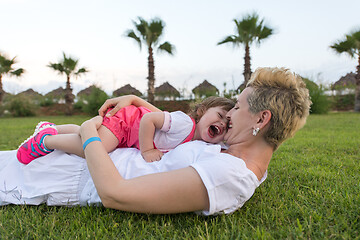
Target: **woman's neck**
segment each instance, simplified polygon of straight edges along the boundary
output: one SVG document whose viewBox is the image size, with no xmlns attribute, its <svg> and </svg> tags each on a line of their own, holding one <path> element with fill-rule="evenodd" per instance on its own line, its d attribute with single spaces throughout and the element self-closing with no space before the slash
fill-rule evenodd
<svg viewBox="0 0 360 240">
<path fill-rule="evenodd" d="M 250 169 L 257 176 L 259 180 L 263 177 L 267 169 L 273 153 L 273 148 L 264 141 L 258 141 L 248 145 L 245 143 L 241 143 L 232 145 L 226 150 L 224 152 L 234 156 L 242 159 L 245 163 L 248 169 Z"/>
</svg>

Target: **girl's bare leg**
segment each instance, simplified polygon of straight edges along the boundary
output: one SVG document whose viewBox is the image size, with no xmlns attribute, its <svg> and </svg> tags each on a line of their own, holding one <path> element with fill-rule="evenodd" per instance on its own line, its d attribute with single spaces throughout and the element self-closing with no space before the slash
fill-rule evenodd
<svg viewBox="0 0 360 240">
<path fill-rule="evenodd" d="M 66 124 L 62 125 L 57 125 L 56 128 L 58 130 L 58 134 L 79 134 L 80 128 L 80 126 L 79 125 L 71 124 Z"/>
<path fill-rule="evenodd" d="M 46 148 L 51 149 L 57 149 L 71 154 L 75 154 L 81 157 L 85 158 L 84 152 L 82 146 L 82 142 L 80 137 L 78 133 L 80 128 L 80 126 L 70 124 L 68 125 L 61 125 L 57 126 L 58 131 L 59 135 L 46 136 L 44 141 Z M 118 144 L 118 140 L 112 132 L 104 126 L 100 126 L 98 130 L 99 135 L 105 148 L 107 152 L 111 152 L 116 148 Z"/>
</svg>

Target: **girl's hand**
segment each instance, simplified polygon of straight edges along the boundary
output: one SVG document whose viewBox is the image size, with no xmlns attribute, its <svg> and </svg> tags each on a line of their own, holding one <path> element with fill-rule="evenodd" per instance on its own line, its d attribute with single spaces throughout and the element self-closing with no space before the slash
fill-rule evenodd
<svg viewBox="0 0 360 240">
<path fill-rule="evenodd" d="M 163 153 L 157 149 L 151 149 L 141 153 L 143 157 L 146 162 L 152 162 L 161 160 L 161 159 L 163 155 Z"/>
<path fill-rule="evenodd" d="M 124 95 L 126 96 L 122 96 L 106 100 L 102 106 L 100 108 L 98 112 L 101 117 L 104 117 L 106 112 L 108 109 L 113 107 L 114 108 L 105 115 L 108 117 L 109 117 L 113 116 L 116 112 L 122 108 L 127 106 L 132 105 L 135 97 L 134 95 Z"/>
<path fill-rule="evenodd" d="M 99 129 L 102 124 L 103 120 L 103 117 L 101 116 L 96 116 L 91 119 L 89 120 L 92 121 L 95 125 L 97 130 L 98 129 Z"/>
<path fill-rule="evenodd" d="M 99 116 L 96 116 L 82 123 L 80 129 L 80 135 L 84 132 L 85 132 L 89 129 L 94 129 L 95 127 L 96 131 L 101 125 L 103 120 L 103 117 Z"/>
</svg>

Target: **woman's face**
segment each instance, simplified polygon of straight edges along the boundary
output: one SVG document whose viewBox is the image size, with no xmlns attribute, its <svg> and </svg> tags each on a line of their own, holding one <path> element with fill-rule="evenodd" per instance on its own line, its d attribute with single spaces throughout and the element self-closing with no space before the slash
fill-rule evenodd
<svg viewBox="0 0 360 240">
<path fill-rule="evenodd" d="M 229 120 L 229 125 L 227 133 L 225 135 L 224 139 L 228 145 L 239 143 L 252 135 L 252 130 L 255 125 L 257 120 L 256 116 L 249 111 L 249 105 L 246 99 L 253 90 L 252 88 L 248 87 L 243 90 L 239 96 L 234 108 L 229 111 L 226 116 Z"/>
<path fill-rule="evenodd" d="M 227 111 L 219 107 L 213 107 L 208 109 L 200 119 L 196 126 L 195 134 L 193 140 L 202 140 L 211 143 L 218 143 L 224 140 L 224 136 L 226 132 L 226 129 L 228 121 L 226 117 Z"/>
</svg>

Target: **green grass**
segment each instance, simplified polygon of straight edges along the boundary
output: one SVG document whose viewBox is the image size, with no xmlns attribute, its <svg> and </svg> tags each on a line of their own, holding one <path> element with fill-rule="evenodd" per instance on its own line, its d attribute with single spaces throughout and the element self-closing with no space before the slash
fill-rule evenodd
<svg viewBox="0 0 360 240">
<path fill-rule="evenodd" d="M 268 178 L 256 191 L 255 195 L 239 210 L 233 214 L 226 216 L 204 217 L 194 214 L 156 215 L 136 214 L 95 207 L 48 207 L 44 205 L 38 206 L 8 206 L 0 207 L 0 239 L 38 238 L 61 239 L 85 238 L 100 239 L 106 238 L 113 239 L 257 239 L 360 239 L 360 114 L 352 113 L 335 113 L 326 115 L 311 115 L 305 127 L 293 138 L 284 143 L 274 155 L 268 171 Z M 0 118 L 0 150 L 14 149 L 31 133 L 39 118 Z M 58 123 L 80 123 L 87 118 L 83 117 L 50 117 L 46 119 Z"/>
</svg>

